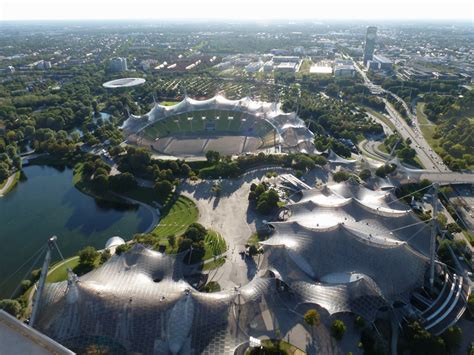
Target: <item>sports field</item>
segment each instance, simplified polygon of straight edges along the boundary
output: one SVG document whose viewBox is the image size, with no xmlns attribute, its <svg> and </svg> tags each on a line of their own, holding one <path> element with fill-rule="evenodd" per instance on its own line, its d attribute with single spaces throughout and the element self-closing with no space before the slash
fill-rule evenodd
<svg viewBox="0 0 474 355">
<path fill-rule="evenodd" d="M 133 143 L 149 148 L 158 153 L 174 156 L 202 156 L 209 150 L 219 151 L 222 155 L 231 155 L 252 152 L 274 145 L 275 139 L 274 129 L 268 122 L 245 112 L 220 110 L 198 110 L 174 115 L 158 121 L 147 127 L 139 134 L 139 138 L 134 139 Z"/>
</svg>

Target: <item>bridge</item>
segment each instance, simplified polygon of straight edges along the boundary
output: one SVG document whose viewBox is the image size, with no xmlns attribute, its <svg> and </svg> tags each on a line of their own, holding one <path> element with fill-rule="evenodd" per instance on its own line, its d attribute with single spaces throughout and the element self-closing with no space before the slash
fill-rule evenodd
<svg viewBox="0 0 474 355">
<path fill-rule="evenodd" d="M 474 173 L 467 173 L 445 172 L 434 172 L 426 171 L 421 173 L 420 179 L 427 179 L 440 185 L 459 184 L 474 184 Z"/>
</svg>

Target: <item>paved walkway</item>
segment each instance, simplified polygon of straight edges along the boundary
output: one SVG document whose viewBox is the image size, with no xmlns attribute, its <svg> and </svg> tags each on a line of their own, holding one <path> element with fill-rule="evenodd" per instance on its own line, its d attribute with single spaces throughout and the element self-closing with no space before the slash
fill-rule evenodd
<svg viewBox="0 0 474 355">
<path fill-rule="evenodd" d="M 15 178 L 16 172 L 9 176 L 4 186 L 0 190 L 0 197 L 3 197 L 5 192 L 8 191 L 12 184 L 14 184 L 16 180 Z"/>
</svg>

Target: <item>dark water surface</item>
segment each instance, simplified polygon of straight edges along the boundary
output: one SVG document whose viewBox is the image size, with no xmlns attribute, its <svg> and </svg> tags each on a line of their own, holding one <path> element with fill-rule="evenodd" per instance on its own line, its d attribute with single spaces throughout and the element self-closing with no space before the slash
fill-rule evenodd
<svg viewBox="0 0 474 355">
<path fill-rule="evenodd" d="M 8 194 L 0 199 L 0 298 L 10 297 L 14 289 L 23 278 L 36 257 L 14 274 L 13 273 L 39 249 L 44 246 L 48 238 L 53 235 L 57 235 L 59 247 L 65 258 L 74 255 L 84 246 L 91 245 L 99 249 L 104 248 L 105 242 L 112 236 L 117 235 L 126 240 L 130 239 L 136 233 L 144 231 L 152 221 L 152 217 L 148 211 L 142 207 L 124 209 L 115 205 L 99 203 L 94 199 L 82 193 L 72 186 L 72 177 L 73 173 L 71 169 L 61 169 L 45 166 L 31 166 L 24 169 L 26 180 L 21 182 Z M 34 268 L 39 268 L 43 259 L 41 258 Z M 53 255 L 54 260 L 60 259 L 56 251 Z"/>
</svg>

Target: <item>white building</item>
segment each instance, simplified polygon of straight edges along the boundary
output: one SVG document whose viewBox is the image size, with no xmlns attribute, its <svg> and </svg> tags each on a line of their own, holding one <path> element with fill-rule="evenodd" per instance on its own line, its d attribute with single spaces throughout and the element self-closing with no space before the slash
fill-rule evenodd
<svg viewBox="0 0 474 355">
<path fill-rule="evenodd" d="M 280 63 L 274 67 L 274 70 L 278 72 L 291 72 L 293 73 L 297 71 L 298 69 L 298 63 L 290 62 L 282 62 Z"/>
</svg>

